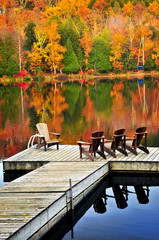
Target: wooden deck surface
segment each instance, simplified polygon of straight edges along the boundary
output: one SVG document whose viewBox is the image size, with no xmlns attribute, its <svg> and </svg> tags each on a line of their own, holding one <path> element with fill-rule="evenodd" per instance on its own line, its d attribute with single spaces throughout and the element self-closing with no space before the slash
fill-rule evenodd
<svg viewBox="0 0 159 240">
<path fill-rule="evenodd" d="M 39 162 L 39 161 L 45 164 L 44 165 L 15 180 L 0 188 L 0 239 L 27 239 L 27 225 L 30 228 L 39 229 L 50 219 L 57 214 L 59 205 L 65 207 L 67 201 L 65 194 L 69 187 L 69 179 L 72 179 L 72 185 L 74 186 L 81 182 L 89 176 L 92 175 L 101 168 L 106 165 L 106 163 L 112 160 L 119 161 L 149 161 L 147 162 L 159 161 L 159 148 L 149 148 L 150 154 L 143 153 L 139 149 L 139 154 L 136 156 L 130 153 L 126 157 L 120 153 L 118 154 L 116 159 L 115 159 L 108 155 L 106 160 L 97 155 L 94 162 L 90 161 L 87 157 L 79 158 L 79 150 L 78 146 L 64 145 L 60 145 L 60 149 L 56 150 L 52 147 L 45 152 L 43 148 L 39 149 L 32 148 L 24 151 L 4 161 L 4 166 L 6 170 L 10 170 L 8 168 L 10 165 L 15 170 L 17 166 L 23 168 L 27 169 L 28 163 Z M 37 222 L 35 219 L 39 217 Z"/>
</svg>

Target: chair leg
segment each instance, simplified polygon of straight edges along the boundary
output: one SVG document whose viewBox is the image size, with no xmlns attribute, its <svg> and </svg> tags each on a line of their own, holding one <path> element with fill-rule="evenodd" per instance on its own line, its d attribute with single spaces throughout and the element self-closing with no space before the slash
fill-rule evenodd
<svg viewBox="0 0 159 240">
<path fill-rule="evenodd" d="M 106 157 L 104 153 L 105 152 L 98 151 L 97 153 L 105 159 L 106 159 Z"/>
<path fill-rule="evenodd" d="M 39 143 L 36 145 L 36 149 L 38 149 L 44 146 L 45 145 L 43 141 L 42 143 Z"/>
<path fill-rule="evenodd" d="M 127 154 L 126 150 L 121 149 L 117 149 L 117 150 L 126 156 L 128 156 L 128 152 Z"/>
<path fill-rule="evenodd" d="M 138 148 L 148 154 L 149 154 L 149 151 L 146 147 L 142 146 L 138 146 Z"/>
<path fill-rule="evenodd" d="M 83 151 L 83 155 L 84 153 L 90 160 L 94 161 L 94 159 L 92 155 L 86 151 Z"/>
<path fill-rule="evenodd" d="M 126 149 L 133 153 L 133 154 L 138 155 L 137 151 L 133 148 L 126 145 Z"/>
<path fill-rule="evenodd" d="M 116 154 L 112 151 L 109 149 L 105 147 L 104 148 L 105 153 L 106 152 L 115 158 L 116 158 Z"/>
<path fill-rule="evenodd" d="M 44 143 L 44 148 L 45 152 L 47 148 L 47 144 L 45 143 Z"/>
<path fill-rule="evenodd" d="M 83 148 L 79 147 L 80 153 L 80 157 L 82 160 L 82 149 Z"/>
</svg>

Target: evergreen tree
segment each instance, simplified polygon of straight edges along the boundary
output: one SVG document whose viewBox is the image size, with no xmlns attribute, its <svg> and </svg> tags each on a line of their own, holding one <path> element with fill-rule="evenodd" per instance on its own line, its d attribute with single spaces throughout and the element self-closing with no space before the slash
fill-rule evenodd
<svg viewBox="0 0 159 240">
<path fill-rule="evenodd" d="M 71 17 L 68 17 L 65 23 L 60 26 L 59 31 L 59 32 L 61 36 L 61 40 L 60 42 L 62 46 L 66 46 L 66 44 L 67 40 L 71 41 L 73 49 L 75 53 L 78 60 L 78 63 L 82 69 L 84 56 L 82 49 L 81 50 L 79 39 L 80 39 L 80 35 L 82 35 L 78 30 L 79 25 L 78 27 L 77 27 Z M 81 32 L 81 29 L 80 30 Z"/>
<path fill-rule="evenodd" d="M 0 38 L 0 60 L 1 58 L 0 65 L 0 76 L 5 75 L 10 75 L 17 74 L 18 72 L 18 64 L 16 60 L 15 53 L 15 44 L 14 40 L 11 35 L 6 35 L 4 39 Z"/>
<path fill-rule="evenodd" d="M 90 54 L 89 64 L 89 68 L 94 68 L 95 72 L 99 70 L 102 72 L 108 72 L 112 69 L 112 65 L 110 61 L 109 62 L 110 53 L 110 49 L 109 45 L 106 38 L 105 40 L 103 36 L 98 36 L 94 38 L 92 48 L 92 50 Z"/>
<path fill-rule="evenodd" d="M 31 51 L 33 44 L 33 43 L 37 41 L 36 38 L 34 29 L 36 25 L 35 24 L 33 21 L 30 21 L 24 31 L 25 33 L 26 39 L 24 45 L 24 49 L 30 51 Z"/>
<path fill-rule="evenodd" d="M 115 13 L 119 13 L 121 10 L 119 3 L 116 1 L 114 4 L 114 5 L 113 9 Z"/>
<path fill-rule="evenodd" d="M 144 70 L 147 71 L 153 71 L 151 70 L 155 69 L 156 66 L 155 63 L 154 59 L 152 59 L 152 54 L 154 53 L 151 53 L 146 61 L 146 63 L 144 67 Z"/>
<path fill-rule="evenodd" d="M 64 56 L 64 61 L 63 59 L 64 66 L 64 70 L 69 73 L 71 72 L 75 72 L 74 73 L 79 71 L 79 66 L 78 59 L 73 49 L 72 44 L 72 43 L 68 37 L 66 44 L 66 48 L 67 50 Z"/>
</svg>

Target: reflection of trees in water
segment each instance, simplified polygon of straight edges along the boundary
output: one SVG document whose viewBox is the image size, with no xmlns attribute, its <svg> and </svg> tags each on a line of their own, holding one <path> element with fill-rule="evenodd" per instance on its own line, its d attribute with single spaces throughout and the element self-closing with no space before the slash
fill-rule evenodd
<svg viewBox="0 0 159 240">
<path fill-rule="evenodd" d="M 83 132 L 87 125 L 85 118 L 82 114 L 82 112 L 86 102 L 86 88 L 83 87 L 82 90 L 79 84 L 67 85 L 69 84 L 65 85 L 65 90 L 64 92 L 65 100 L 67 103 L 69 107 L 65 110 L 63 112 L 64 120 L 62 125 L 63 127 L 63 133 L 71 133 L 73 136 L 82 130 Z"/>
<path fill-rule="evenodd" d="M 158 79 L 151 79 L 147 78 L 142 81 L 138 82 L 138 79 L 130 80 L 121 79 L 115 80 L 105 80 L 92 82 L 95 85 L 89 85 L 89 82 L 84 82 L 82 86 L 78 83 L 66 83 L 62 86 L 58 82 L 56 88 L 54 83 L 45 84 L 33 82 L 27 90 L 23 88 L 23 99 L 24 109 L 22 109 L 20 95 L 20 90 L 18 86 L 9 85 L 7 86 L 0 86 L 0 98 L 1 104 L 0 108 L 1 114 L 1 125 L 4 130 L 7 122 L 7 129 L 12 128 L 11 124 L 22 124 L 21 112 L 23 111 L 24 123 L 25 126 L 28 130 L 28 135 L 32 135 L 32 132 L 35 132 L 35 124 L 40 121 L 47 122 L 50 129 L 62 133 L 66 143 L 74 143 L 82 137 L 86 140 L 88 139 L 84 137 L 90 136 L 91 132 L 96 130 L 99 128 L 104 131 L 107 138 L 112 136 L 113 130 L 122 126 L 126 129 L 127 135 L 129 135 L 139 126 L 146 124 L 148 131 L 148 146 L 159 146 L 158 129 L 159 97 L 159 90 Z"/>
<path fill-rule="evenodd" d="M 111 94 L 110 94 L 113 87 L 113 83 L 107 82 L 101 82 L 100 85 L 99 83 L 95 89 L 93 86 L 89 86 L 90 96 L 94 104 L 94 107 L 97 113 L 97 114 L 102 115 L 104 116 L 106 121 L 107 121 L 111 118 L 112 114 L 112 99 Z"/>
<path fill-rule="evenodd" d="M 9 120 L 11 124 L 12 123 L 17 123 L 19 116 L 19 98 L 20 94 L 19 87 L 17 86 L 0 86 L 0 98 L 3 99 L 3 104 L 2 102 L 0 109 L 1 107 L 2 117 L 2 127 L 4 130 L 7 120 Z"/>
</svg>

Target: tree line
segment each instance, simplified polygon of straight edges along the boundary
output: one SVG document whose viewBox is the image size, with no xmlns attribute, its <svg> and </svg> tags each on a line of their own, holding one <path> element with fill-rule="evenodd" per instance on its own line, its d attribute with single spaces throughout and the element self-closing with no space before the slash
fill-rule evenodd
<svg viewBox="0 0 159 240">
<path fill-rule="evenodd" d="M 0 0 L 0 76 L 16 74 L 24 69 L 33 74 L 40 72 L 49 73 L 72 73 L 87 72 L 92 74 L 97 73 L 108 73 L 113 72 L 118 73 L 130 71 L 135 71 L 141 66 L 146 71 L 159 70 L 159 0 L 130 0 L 59 0 L 18 0 Z"/>
</svg>

